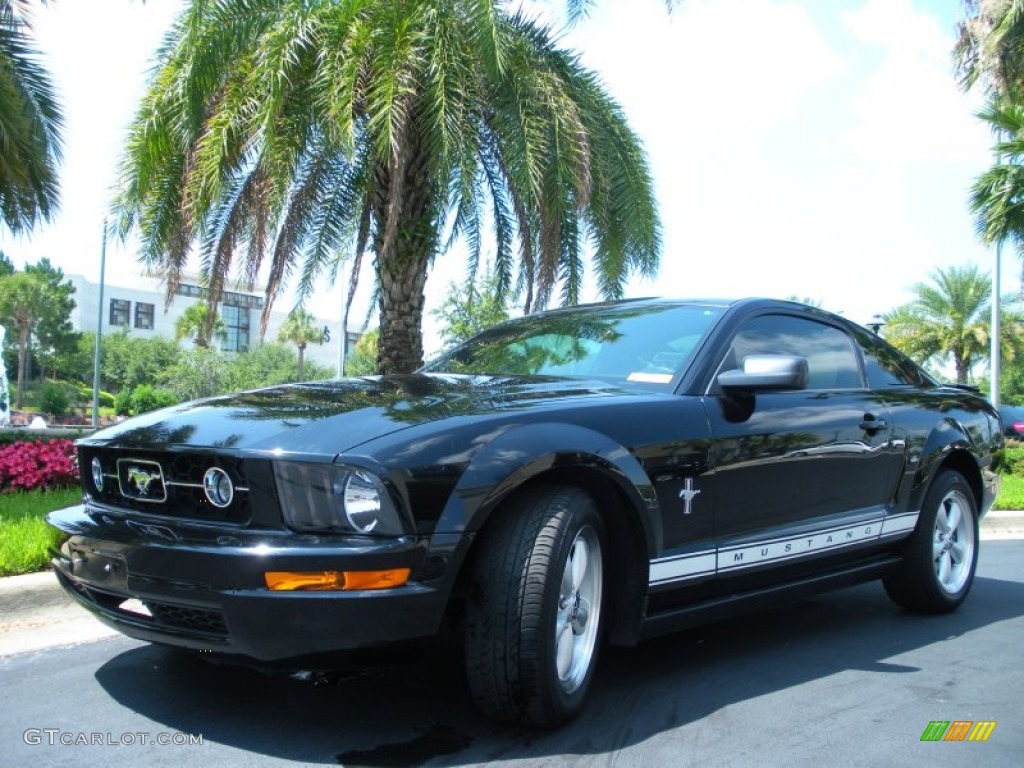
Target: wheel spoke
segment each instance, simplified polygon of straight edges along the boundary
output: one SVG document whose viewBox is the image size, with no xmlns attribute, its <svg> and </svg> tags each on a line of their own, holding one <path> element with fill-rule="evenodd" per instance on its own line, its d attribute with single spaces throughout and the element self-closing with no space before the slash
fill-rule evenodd
<svg viewBox="0 0 1024 768">
<path fill-rule="evenodd" d="M 945 550 L 944 542 L 937 538 L 933 540 L 932 551 L 932 559 L 937 564 L 940 557 L 941 557 Z"/>
<path fill-rule="evenodd" d="M 586 574 L 589 563 L 589 557 L 588 548 L 585 542 L 581 540 L 577 540 L 574 545 L 571 556 L 572 572 L 572 584 L 574 592 L 580 589 Z"/>
<path fill-rule="evenodd" d="M 947 516 L 947 530 L 950 532 L 956 531 L 959 526 L 961 518 L 961 510 L 959 504 L 954 503 L 950 504 L 949 513 Z"/>
<path fill-rule="evenodd" d="M 575 636 L 570 624 L 567 622 L 560 626 L 556 641 L 557 645 L 556 654 L 556 662 L 559 678 L 564 680 L 568 677 L 572 664 L 574 652 Z"/>
<path fill-rule="evenodd" d="M 959 564 L 964 562 L 967 550 L 967 544 L 958 540 L 952 545 L 951 553 L 954 563 Z"/>
<path fill-rule="evenodd" d="M 940 507 L 936 515 L 936 530 L 942 533 L 948 533 L 950 529 L 948 522 L 948 503 L 944 503 Z"/>
<path fill-rule="evenodd" d="M 951 557 L 947 551 L 940 557 L 937 575 L 938 579 L 941 584 L 947 584 L 949 579 L 952 564 Z"/>
</svg>

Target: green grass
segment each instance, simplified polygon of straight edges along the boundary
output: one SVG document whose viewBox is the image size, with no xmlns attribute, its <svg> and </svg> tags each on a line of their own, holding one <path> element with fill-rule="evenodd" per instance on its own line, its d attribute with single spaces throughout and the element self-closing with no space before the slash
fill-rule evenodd
<svg viewBox="0 0 1024 768">
<path fill-rule="evenodd" d="M 38 492 L 16 492 L 0 494 L 0 577 L 43 570 L 49 562 L 48 548 L 59 543 L 61 534 L 47 525 L 44 520 L 45 513 L 72 505 L 81 500 L 81 490 L 77 488 Z"/>
<path fill-rule="evenodd" d="M 1024 476 L 1003 473 L 1001 477 L 1001 484 L 1000 491 L 993 508 L 997 510 L 1024 510 Z"/>
</svg>

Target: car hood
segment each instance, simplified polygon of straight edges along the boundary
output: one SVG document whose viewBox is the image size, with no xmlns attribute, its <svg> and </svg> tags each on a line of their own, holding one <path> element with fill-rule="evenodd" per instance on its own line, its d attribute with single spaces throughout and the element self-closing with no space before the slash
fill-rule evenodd
<svg viewBox="0 0 1024 768">
<path fill-rule="evenodd" d="M 140 448 L 198 448 L 244 452 L 331 455 L 346 451 L 370 440 L 423 423 L 456 417 L 471 417 L 558 405 L 584 397 L 625 395 L 625 390 L 602 382 L 550 377 L 466 376 L 431 374 L 410 375 L 336 380 L 282 386 L 207 399 L 138 416 L 81 440 L 82 444 Z"/>
</svg>

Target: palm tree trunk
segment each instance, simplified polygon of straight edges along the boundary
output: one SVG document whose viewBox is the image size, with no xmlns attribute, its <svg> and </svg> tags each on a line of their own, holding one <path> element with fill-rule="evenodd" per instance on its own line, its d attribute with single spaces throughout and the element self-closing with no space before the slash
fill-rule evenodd
<svg viewBox="0 0 1024 768">
<path fill-rule="evenodd" d="M 957 358 L 955 363 L 956 371 L 956 384 L 968 384 L 968 375 L 970 367 L 970 361 Z"/>
<path fill-rule="evenodd" d="M 424 306 L 424 292 L 429 256 L 405 253 L 402 258 L 391 261 L 380 260 L 378 264 L 378 277 L 380 289 L 380 308 L 381 320 L 378 353 L 378 371 L 383 374 L 395 374 L 410 373 L 423 365 L 423 350 L 421 325 Z"/>
<path fill-rule="evenodd" d="M 15 407 L 20 410 L 23 406 L 23 401 L 28 358 L 29 328 L 28 324 L 19 324 L 18 331 L 18 371 L 17 378 Z"/>
<path fill-rule="evenodd" d="M 305 344 L 298 344 L 298 354 L 297 377 L 299 382 L 304 381 L 304 356 Z"/>
<path fill-rule="evenodd" d="M 435 223 L 433 219 L 433 195 L 427 172 L 428 160 L 414 128 L 407 128 L 405 143 L 390 166 L 380 162 L 376 170 L 379 194 L 374 202 L 374 211 L 378 223 L 376 237 L 376 268 L 379 288 L 380 332 L 378 351 L 378 371 L 383 374 L 403 374 L 413 372 L 423 365 L 422 321 L 427 271 L 436 246 Z M 394 214 L 396 202 L 398 206 L 397 218 L 388 219 Z"/>
</svg>

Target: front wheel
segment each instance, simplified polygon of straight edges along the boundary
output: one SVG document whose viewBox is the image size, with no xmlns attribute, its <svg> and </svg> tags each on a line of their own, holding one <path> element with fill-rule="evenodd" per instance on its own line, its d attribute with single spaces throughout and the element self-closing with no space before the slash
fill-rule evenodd
<svg viewBox="0 0 1024 768">
<path fill-rule="evenodd" d="M 931 613 L 949 612 L 957 608 L 967 596 L 973 581 L 978 557 L 978 516 L 973 494 L 962 476 L 954 471 L 944 471 L 938 476 L 926 495 L 916 529 L 908 541 L 902 566 L 886 577 L 883 582 L 889 596 L 899 605 L 910 610 Z"/>
<path fill-rule="evenodd" d="M 577 487 L 546 485 L 529 488 L 512 500 L 482 532 L 478 546 L 466 619 L 466 670 L 473 697 L 484 712 L 497 719 L 547 727 L 558 725 L 581 711 L 595 666 L 602 629 L 604 577 L 604 524 L 591 498 Z"/>
</svg>

